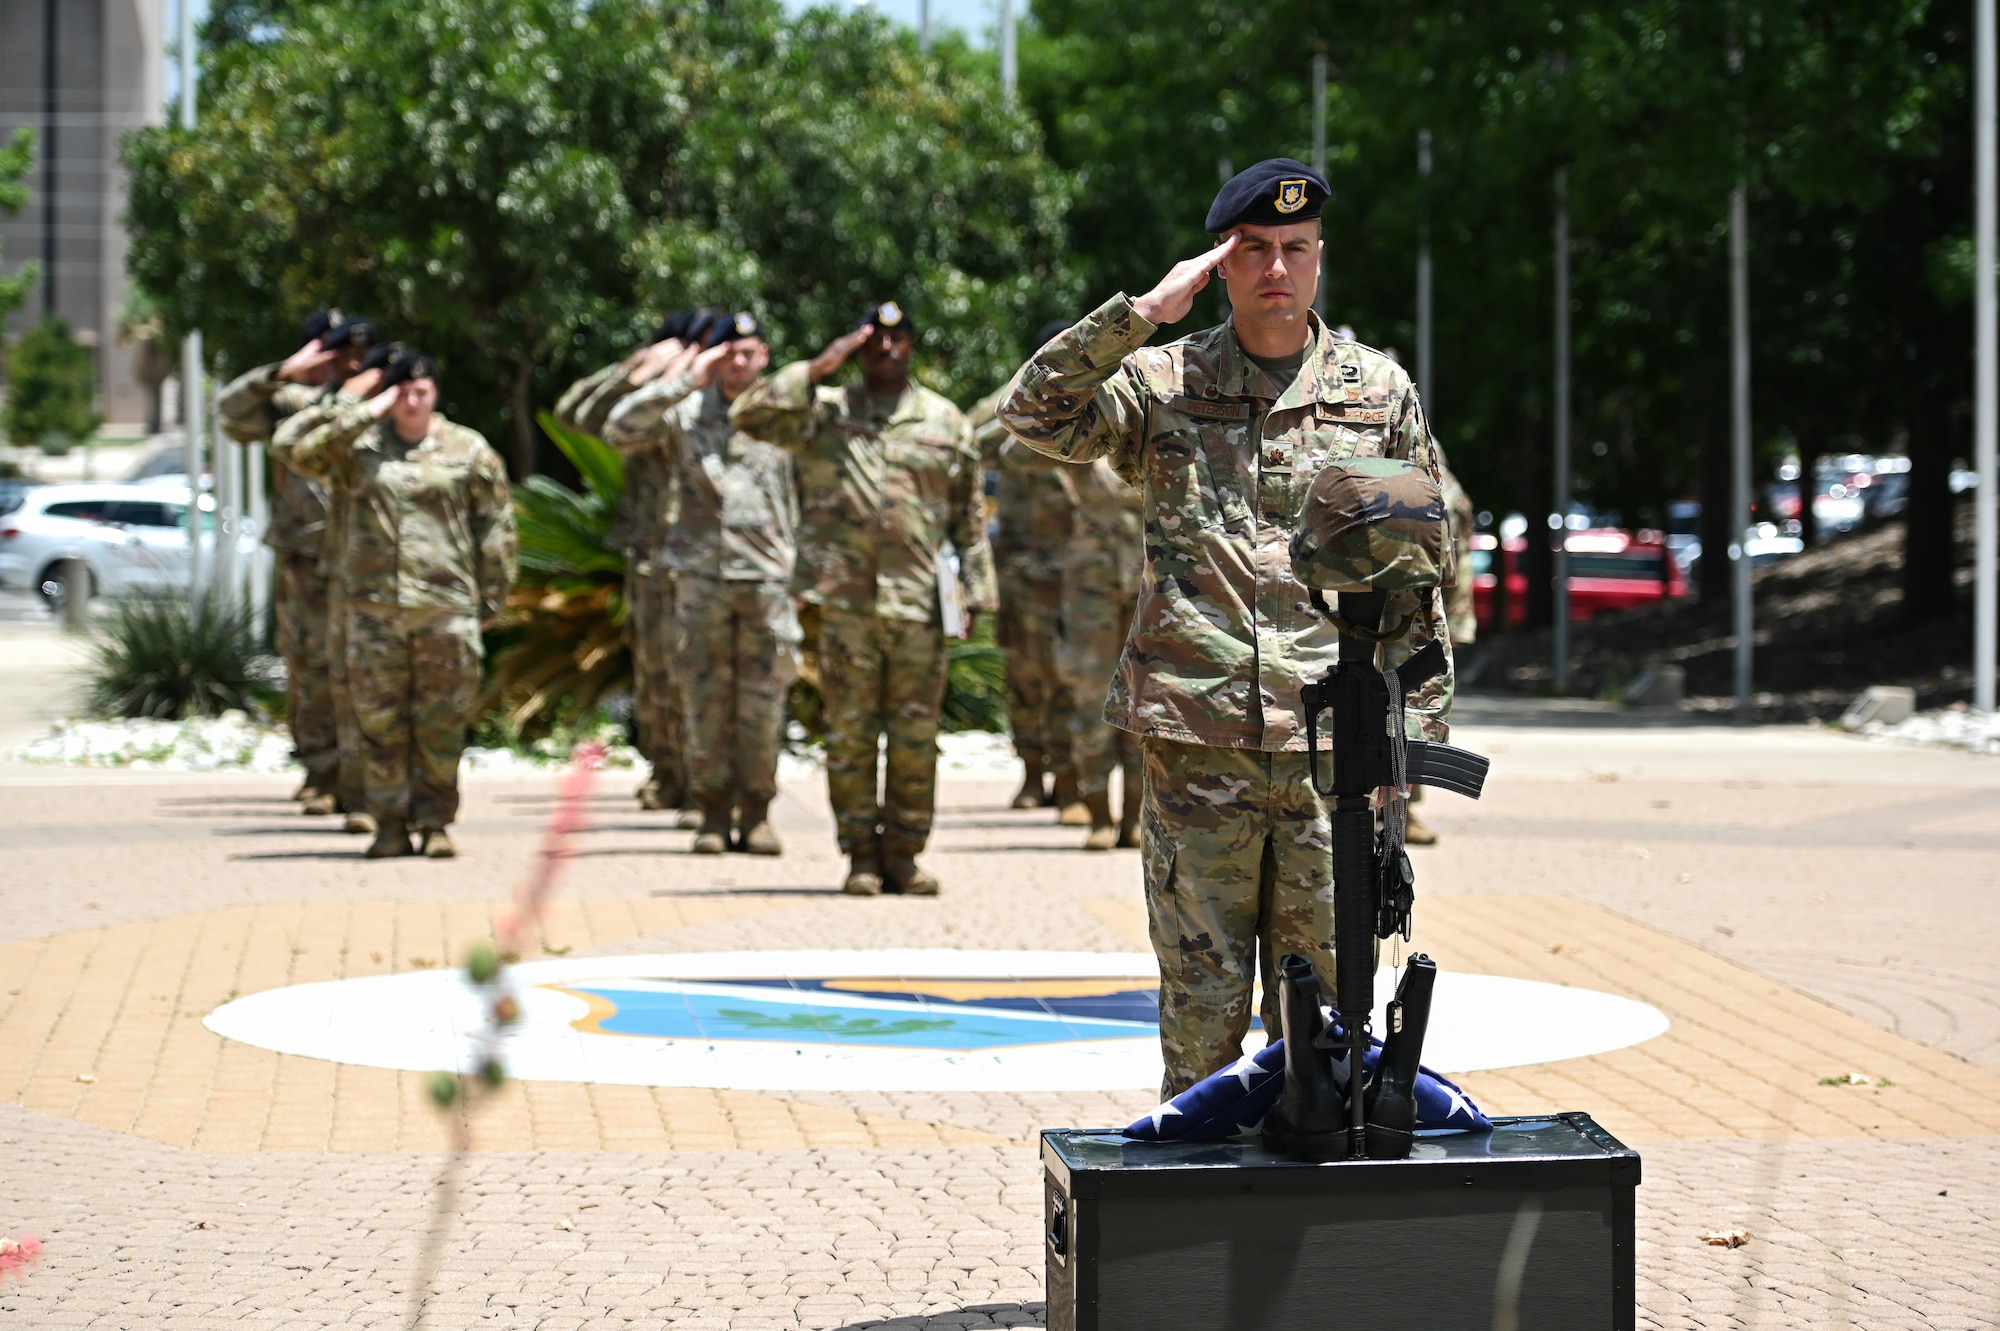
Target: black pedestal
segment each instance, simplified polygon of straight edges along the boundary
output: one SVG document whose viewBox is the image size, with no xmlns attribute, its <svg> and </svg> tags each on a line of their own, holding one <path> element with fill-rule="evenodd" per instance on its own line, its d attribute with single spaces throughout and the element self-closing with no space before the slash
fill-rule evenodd
<svg viewBox="0 0 2000 1331">
<path fill-rule="evenodd" d="M 1511 1326 L 1523 1331 L 1628 1331 L 1635 1326 L 1634 1191 L 1640 1179 L 1640 1158 L 1582 1114 L 1497 1120 L 1493 1133 L 1420 1137 L 1411 1159 L 1393 1162 L 1295 1163 L 1248 1144 L 1141 1143 L 1109 1131 L 1044 1131 L 1047 1325 L 1053 1331 L 1279 1330 L 1434 1331 Z"/>
</svg>

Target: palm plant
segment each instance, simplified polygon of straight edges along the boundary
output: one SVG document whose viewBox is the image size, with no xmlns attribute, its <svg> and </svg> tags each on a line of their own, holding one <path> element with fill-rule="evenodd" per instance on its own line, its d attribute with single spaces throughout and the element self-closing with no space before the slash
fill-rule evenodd
<svg viewBox="0 0 2000 1331">
<path fill-rule="evenodd" d="M 541 474 L 530 477 L 513 491 L 519 538 L 520 576 L 501 619 L 488 636 L 488 669 L 476 710 L 502 732 L 533 738 L 592 714 L 606 694 L 631 683 L 631 658 L 623 640 L 625 556 L 605 544 L 624 486 L 624 466 L 618 453 L 591 435 L 567 429 L 545 411 L 538 418 L 543 430 L 575 465 L 585 485 L 580 494 Z"/>
</svg>

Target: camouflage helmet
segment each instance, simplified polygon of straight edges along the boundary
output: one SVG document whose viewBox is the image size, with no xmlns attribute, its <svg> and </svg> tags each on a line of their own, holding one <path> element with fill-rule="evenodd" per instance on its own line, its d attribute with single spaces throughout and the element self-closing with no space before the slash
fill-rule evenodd
<svg viewBox="0 0 2000 1331">
<path fill-rule="evenodd" d="M 1320 471 L 1311 484 L 1291 550 L 1294 575 L 1306 586 L 1323 592 L 1408 591 L 1437 585 L 1445 579 L 1449 547 L 1448 521 L 1438 483 L 1421 466 L 1406 460 L 1368 457 L 1351 459 Z"/>
</svg>

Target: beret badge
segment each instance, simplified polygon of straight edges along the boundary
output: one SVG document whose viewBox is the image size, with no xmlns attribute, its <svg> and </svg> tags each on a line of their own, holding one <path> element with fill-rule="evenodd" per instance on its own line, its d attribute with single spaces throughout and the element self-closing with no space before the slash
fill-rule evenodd
<svg viewBox="0 0 2000 1331">
<path fill-rule="evenodd" d="M 1274 205 L 1280 213 L 1289 215 L 1300 210 L 1305 205 L 1307 181 L 1300 179 L 1285 179 L 1278 182 L 1278 190 Z"/>
</svg>

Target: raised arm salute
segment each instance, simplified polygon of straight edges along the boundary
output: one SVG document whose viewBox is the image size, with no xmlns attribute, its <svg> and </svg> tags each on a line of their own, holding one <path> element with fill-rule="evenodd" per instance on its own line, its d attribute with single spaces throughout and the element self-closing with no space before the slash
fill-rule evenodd
<svg viewBox="0 0 2000 1331">
<path fill-rule="evenodd" d="M 940 609 L 940 554 L 948 541 L 959 553 L 967 602 L 976 613 L 994 607 L 994 574 L 986 538 L 978 453 L 966 420 L 952 403 L 910 380 L 915 331 L 906 310 L 890 300 L 872 307 L 858 325 L 810 360 L 788 365 L 738 398 L 729 415 L 737 429 L 791 451 L 798 464 L 802 510 L 796 592 L 820 612 L 819 658 L 827 713 L 829 786 L 841 848 L 852 861 L 843 888 L 856 896 L 890 890 L 934 895 L 938 881 L 915 864 L 932 828 L 935 800 L 936 739 L 945 683 L 946 645 Z M 854 356 L 861 362 L 861 381 L 844 389 L 817 386 Z M 878 798 L 878 741 L 887 735 L 885 794 Z"/>
<path fill-rule="evenodd" d="M 1206 220 L 1215 246 L 1174 266 L 1152 290 L 1135 299 L 1119 294 L 1042 349 L 1019 372 L 998 413 L 1008 431 L 1036 450 L 1071 463 L 1103 459 L 1141 491 L 1147 556 L 1138 602 L 1104 716 L 1142 738 L 1146 773 L 1142 849 L 1152 936 L 1161 969 L 1165 1093 L 1174 1094 L 1240 1055 L 1256 971 L 1263 971 L 1267 1030 L 1278 1030 L 1276 959 L 1291 951 L 1310 957 L 1330 993 L 1334 979 L 1328 810 L 1306 779 L 1300 688 L 1335 662 L 1338 637 L 1291 571 L 1289 548 L 1309 485 L 1322 468 L 1359 455 L 1410 459 L 1434 470 L 1428 426 L 1408 376 L 1384 354 L 1334 337 L 1314 313 L 1327 183 L 1303 164 L 1278 158 L 1252 167 L 1223 186 Z M 1445 632 L 1436 592 L 1391 599 L 1388 622 L 1411 613 L 1414 629 L 1387 653 L 1391 666 Z M 1145 345 L 1159 327 L 1185 318 L 1219 272 L 1231 312 L 1226 323 L 1161 346 Z M 1413 722 L 1427 737 L 1442 738 L 1451 690 L 1449 671 L 1410 700 Z"/>
</svg>

